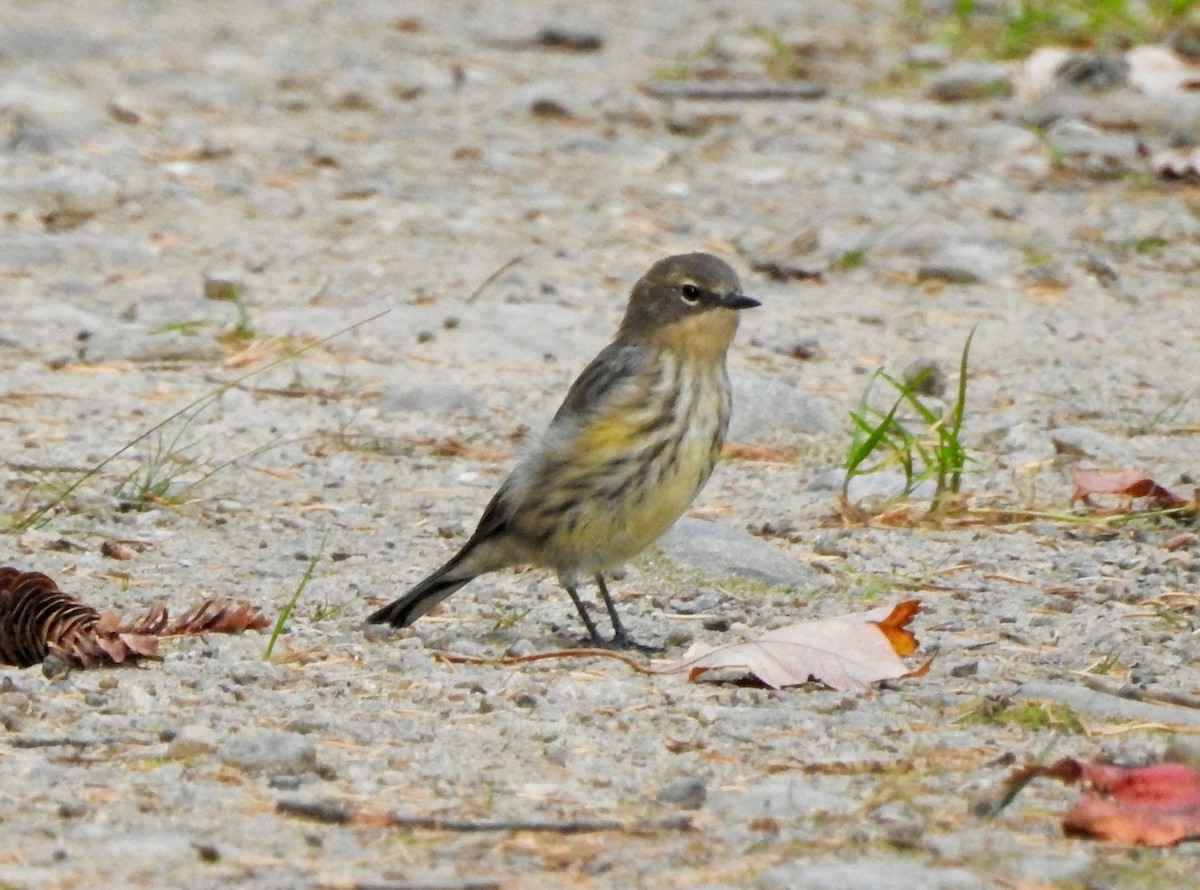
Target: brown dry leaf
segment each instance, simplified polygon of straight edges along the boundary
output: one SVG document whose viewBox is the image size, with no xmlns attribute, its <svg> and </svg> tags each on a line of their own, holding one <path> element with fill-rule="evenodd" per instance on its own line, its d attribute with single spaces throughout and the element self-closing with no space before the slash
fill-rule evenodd
<svg viewBox="0 0 1200 890">
<path fill-rule="evenodd" d="M 1064 832 L 1132 844 L 1167 846 L 1189 838 L 1200 838 L 1200 770 L 1188 764 L 1167 762 L 1141 767 L 1127 767 L 1063 758 L 1048 766 L 1032 766 L 1016 771 L 1010 779 L 1010 786 L 1019 786 L 1036 777 L 1051 777 L 1070 785 L 1080 781 L 1088 787 L 1082 797 L 1070 808 L 1063 821 Z"/>
<path fill-rule="evenodd" d="M 1093 494 L 1112 494 L 1135 498 L 1148 498 L 1155 504 L 1165 507 L 1182 507 L 1190 502 L 1168 490 L 1137 470 L 1098 471 L 1072 467 L 1071 473 L 1076 489 L 1071 498 L 1071 502 L 1086 500 Z"/>
<path fill-rule="evenodd" d="M 713 669 L 743 668 L 767 686 L 775 689 L 806 683 L 811 678 L 839 691 L 867 692 L 871 683 L 922 675 L 927 671 L 931 661 L 913 671 L 900 658 L 900 654 L 909 654 L 917 648 L 917 640 L 905 626 L 919 610 L 919 600 L 911 600 L 854 615 L 800 623 L 777 629 L 749 642 L 716 647 L 692 647 L 682 660 L 657 669 L 657 673 L 687 673 L 689 681 Z"/>
<path fill-rule="evenodd" d="M 1176 535 L 1164 542 L 1162 548 L 1172 552 L 1189 546 L 1196 541 L 1198 536 L 1194 533 L 1190 532 L 1185 532 Z"/>
</svg>

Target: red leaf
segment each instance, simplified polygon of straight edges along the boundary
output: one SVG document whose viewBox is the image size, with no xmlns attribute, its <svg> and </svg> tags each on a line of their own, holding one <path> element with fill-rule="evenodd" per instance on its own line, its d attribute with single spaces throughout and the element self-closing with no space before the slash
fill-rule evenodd
<svg viewBox="0 0 1200 890">
<path fill-rule="evenodd" d="M 1069 784 L 1081 780 L 1089 786 L 1082 796 L 1063 818 L 1064 831 L 1102 839 L 1153 846 L 1167 846 L 1188 838 L 1200 838 L 1200 770 L 1182 763 L 1163 763 L 1142 767 L 1126 767 L 1077 761 L 1071 758 L 1064 758 L 1047 767 L 1028 767 L 1014 774 L 1013 782 L 1034 777 L 1052 777 Z"/>
<path fill-rule="evenodd" d="M 1091 494 L 1113 494 L 1136 498 L 1149 498 L 1155 503 L 1168 507 L 1178 507 L 1187 505 L 1189 501 L 1171 492 L 1137 470 L 1103 471 L 1087 470 L 1072 466 L 1071 473 L 1076 489 L 1071 499 L 1072 503 L 1079 500 L 1086 500 Z"/>
<path fill-rule="evenodd" d="M 913 600 L 851 616 L 793 624 L 767 633 L 755 640 L 717 647 L 693 647 L 682 660 L 658 669 L 658 673 L 687 673 L 690 681 L 713 669 L 743 668 L 767 686 L 775 689 L 805 683 L 812 678 L 836 690 L 866 692 L 874 682 L 923 675 L 930 663 L 911 671 L 899 656 L 916 650 L 917 639 L 904 627 L 919 610 L 919 601 Z"/>
</svg>

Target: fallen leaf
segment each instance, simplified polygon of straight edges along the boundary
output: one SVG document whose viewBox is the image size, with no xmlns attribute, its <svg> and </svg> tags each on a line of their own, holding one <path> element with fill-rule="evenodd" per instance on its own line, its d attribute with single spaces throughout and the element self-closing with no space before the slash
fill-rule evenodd
<svg viewBox="0 0 1200 890">
<path fill-rule="evenodd" d="M 1099 839 L 1151 846 L 1167 846 L 1189 838 L 1200 838 L 1200 770 L 1188 764 L 1167 762 L 1141 767 L 1128 767 L 1063 758 L 1048 766 L 1029 766 L 1015 772 L 1008 782 L 1014 787 L 1039 777 L 1055 778 L 1067 784 L 1083 782 L 1088 788 L 1063 818 L 1063 831 Z"/>
<path fill-rule="evenodd" d="M 1163 543 L 1163 549 L 1170 551 L 1178 550 L 1189 546 L 1197 540 L 1197 534 L 1190 532 L 1183 532 L 1172 537 Z"/>
<path fill-rule="evenodd" d="M 1137 470 L 1098 471 L 1072 467 L 1071 473 L 1076 489 L 1071 498 L 1071 502 L 1085 500 L 1094 494 L 1112 494 L 1135 498 L 1150 498 L 1154 503 L 1167 507 L 1179 507 L 1189 504 L 1188 500 L 1173 493 Z"/>
<path fill-rule="evenodd" d="M 691 681 L 710 670 L 743 668 L 767 686 L 775 689 L 806 683 L 811 678 L 835 690 L 865 692 L 876 682 L 923 675 L 928 669 L 931 661 L 913 671 L 899 657 L 914 652 L 919 643 L 906 626 L 919 609 L 919 600 L 911 600 L 856 615 L 794 624 L 771 631 L 753 641 L 716 647 L 693 646 L 682 660 L 657 669 L 657 673 L 686 673 Z"/>
</svg>

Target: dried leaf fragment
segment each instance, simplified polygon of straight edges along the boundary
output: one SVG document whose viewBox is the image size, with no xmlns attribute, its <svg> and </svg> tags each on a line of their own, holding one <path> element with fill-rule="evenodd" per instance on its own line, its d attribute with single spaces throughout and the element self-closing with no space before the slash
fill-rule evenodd
<svg viewBox="0 0 1200 890">
<path fill-rule="evenodd" d="M 1064 817 L 1062 826 L 1067 833 L 1148 846 L 1167 846 L 1189 838 L 1200 838 L 1200 770 L 1188 764 L 1167 762 L 1141 767 L 1128 767 L 1063 758 L 1048 766 L 1030 766 L 1017 771 L 1010 778 L 1010 786 L 1039 777 L 1056 778 L 1068 785 L 1080 781 L 1089 787 Z"/>
<path fill-rule="evenodd" d="M 1081 500 L 1086 501 L 1092 494 L 1112 494 L 1135 498 L 1147 498 L 1157 505 L 1164 507 L 1181 507 L 1187 505 L 1190 501 L 1175 494 L 1137 470 L 1098 471 L 1072 467 L 1071 473 L 1076 489 L 1071 498 L 1072 503 Z"/>
<path fill-rule="evenodd" d="M 930 662 L 912 671 L 899 656 L 910 654 L 918 647 L 917 639 L 905 626 L 919 610 L 919 601 L 912 600 L 854 615 L 817 621 L 802 622 L 771 631 L 753 641 L 717 647 L 692 647 L 682 660 L 658 669 L 657 673 L 686 673 L 690 681 L 713 669 L 743 668 L 767 686 L 776 689 L 805 683 L 811 678 L 836 690 L 866 692 L 872 683 L 922 675 L 928 670 Z"/>
</svg>

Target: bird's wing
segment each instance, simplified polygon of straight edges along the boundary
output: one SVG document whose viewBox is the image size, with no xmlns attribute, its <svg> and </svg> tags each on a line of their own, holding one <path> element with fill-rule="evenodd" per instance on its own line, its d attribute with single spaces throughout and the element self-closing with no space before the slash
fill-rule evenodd
<svg viewBox="0 0 1200 890">
<path fill-rule="evenodd" d="M 463 549 L 468 551 L 491 539 L 503 536 L 508 530 L 514 512 L 534 489 L 542 496 L 549 479 L 559 478 L 581 459 L 595 456 L 588 450 L 576 454 L 571 447 L 582 423 L 585 427 L 590 419 L 604 415 L 606 408 L 615 401 L 627 401 L 634 398 L 635 384 L 642 382 L 649 358 L 644 350 L 636 346 L 612 343 L 598 354 L 575 381 L 536 449 L 523 459 L 501 486 L 486 508 L 474 533 Z"/>
<path fill-rule="evenodd" d="M 574 382 L 551 423 L 552 428 L 563 419 L 574 415 L 602 413 L 605 406 L 614 395 L 628 395 L 628 384 L 637 379 L 646 369 L 648 358 L 646 350 L 640 346 L 613 342 L 600 352 Z"/>
</svg>

